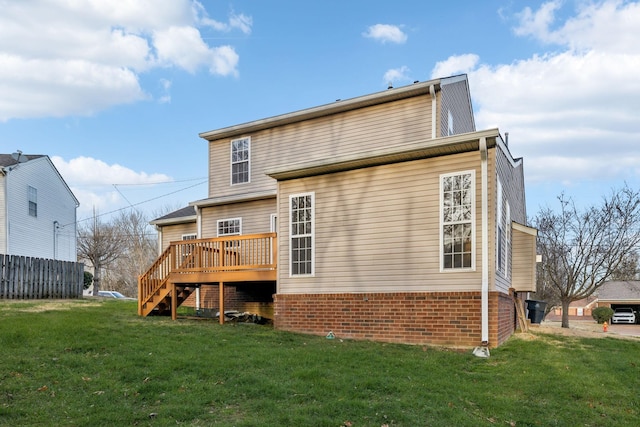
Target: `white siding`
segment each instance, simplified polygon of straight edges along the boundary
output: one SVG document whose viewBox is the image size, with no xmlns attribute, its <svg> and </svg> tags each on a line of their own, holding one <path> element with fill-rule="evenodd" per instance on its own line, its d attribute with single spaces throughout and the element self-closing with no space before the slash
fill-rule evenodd
<svg viewBox="0 0 640 427">
<path fill-rule="evenodd" d="M 473 169 L 480 176 L 478 151 L 458 155 L 394 164 L 282 182 L 279 183 L 279 211 L 281 215 L 279 239 L 279 270 L 278 293 L 401 292 L 438 291 L 480 291 L 480 271 L 462 272 L 440 272 L 439 209 L 439 174 Z M 288 195 L 315 191 L 315 278 L 289 277 L 288 224 L 283 215 L 288 215 Z M 476 233 L 480 233 L 480 208 L 479 195 L 476 199 Z M 476 235 L 476 265 L 480 265 L 480 238 Z M 475 179 L 476 193 L 480 194 L 480 179 Z"/>
<path fill-rule="evenodd" d="M 0 254 L 7 254 L 7 219 L 6 192 L 6 177 L 0 174 Z"/>
<path fill-rule="evenodd" d="M 73 197 L 48 158 L 43 157 L 20 164 L 6 175 L 7 190 L 8 222 L 8 246 L 7 250 L 8 254 L 72 261 L 77 261 L 76 250 L 76 205 Z M 37 217 L 29 216 L 28 193 L 29 185 L 37 190 Z M 55 220 L 60 225 L 54 232 L 54 224 Z"/>
</svg>

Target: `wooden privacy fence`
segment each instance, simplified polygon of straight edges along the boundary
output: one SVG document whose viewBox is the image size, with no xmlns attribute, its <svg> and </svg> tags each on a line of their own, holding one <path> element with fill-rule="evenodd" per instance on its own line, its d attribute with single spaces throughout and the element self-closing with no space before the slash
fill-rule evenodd
<svg viewBox="0 0 640 427">
<path fill-rule="evenodd" d="M 84 267 L 83 263 L 0 254 L 0 299 L 33 299 L 78 298 L 82 296 L 84 277 Z"/>
</svg>

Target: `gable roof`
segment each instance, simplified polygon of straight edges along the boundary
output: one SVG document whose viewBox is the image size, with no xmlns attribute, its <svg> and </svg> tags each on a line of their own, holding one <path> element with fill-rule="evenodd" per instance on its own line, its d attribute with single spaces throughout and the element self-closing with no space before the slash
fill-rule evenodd
<svg viewBox="0 0 640 427">
<path fill-rule="evenodd" d="M 12 154 L 0 154 L 0 171 L 4 174 L 16 168 L 18 164 L 23 164 L 34 160 L 45 159 L 59 178 L 63 185 L 74 201 L 77 208 L 80 204 L 78 200 L 60 173 L 53 163 L 48 155 L 34 154 L 22 154 L 22 152 L 18 158 L 26 158 L 26 161 L 20 162 L 14 158 Z"/>
<path fill-rule="evenodd" d="M 172 224 L 181 223 L 196 222 L 196 210 L 194 206 L 187 206 L 150 221 L 150 225 L 165 225 Z"/>
<path fill-rule="evenodd" d="M 601 300 L 636 300 L 640 299 L 640 281 L 610 281 L 601 286 L 598 291 L 598 298 Z"/>
<path fill-rule="evenodd" d="M 12 154 L 0 154 L 0 167 L 4 168 L 7 167 L 13 166 L 19 163 L 16 159 L 14 159 Z M 21 154 L 20 157 L 24 157 L 27 161 L 32 160 L 43 157 L 46 155 L 41 155 L 39 154 L 35 155 L 31 155 Z"/>
<path fill-rule="evenodd" d="M 200 133 L 200 137 L 209 141 L 236 136 L 244 133 L 248 133 L 317 118 L 366 107 L 428 94 L 433 90 L 435 94 L 443 85 L 463 81 L 467 82 L 467 76 L 463 74 L 444 78 L 440 78 L 404 86 L 344 100 L 338 100 L 332 103 L 318 106 L 276 116 L 218 129 Z M 468 99 L 470 103 L 470 94 Z"/>
</svg>

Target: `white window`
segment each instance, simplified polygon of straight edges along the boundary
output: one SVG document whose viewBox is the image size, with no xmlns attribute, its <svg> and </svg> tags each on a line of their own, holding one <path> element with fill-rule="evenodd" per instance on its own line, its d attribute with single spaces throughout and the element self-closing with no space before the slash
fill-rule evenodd
<svg viewBox="0 0 640 427">
<path fill-rule="evenodd" d="M 197 235 L 195 233 L 192 233 L 188 234 L 183 234 L 182 236 L 182 240 L 193 240 L 197 239 Z"/>
<path fill-rule="evenodd" d="M 289 223 L 290 229 L 290 276 L 309 276 L 314 274 L 314 207 L 315 209 L 314 193 L 290 195 Z"/>
<path fill-rule="evenodd" d="M 448 124 L 447 122 L 448 134 L 449 136 L 454 134 L 454 129 L 453 116 L 450 110 L 448 110 Z"/>
<path fill-rule="evenodd" d="M 246 137 L 231 141 L 231 185 L 250 182 L 250 137 Z"/>
<path fill-rule="evenodd" d="M 236 235 L 242 235 L 242 222 L 241 218 L 233 218 L 231 219 L 225 219 L 217 221 L 217 237 Z"/>
<path fill-rule="evenodd" d="M 475 170 L 457 173 L 441 175 L 440 180 L 441 208 L 441 270 L 446 271 L 476 268 L 473 249 L 475 246 Z"/>
<path fill-rule="evenodd" d="M 37 189 L 33 187 L 29 186 L 28 187 L 28 212 L 30 216 L 37 217 Z"/>
</svg>

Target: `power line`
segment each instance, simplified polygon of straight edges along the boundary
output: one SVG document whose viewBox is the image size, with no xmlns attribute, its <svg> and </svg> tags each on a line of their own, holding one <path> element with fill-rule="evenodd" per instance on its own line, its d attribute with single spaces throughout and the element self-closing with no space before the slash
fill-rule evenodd
<svg viewBox="0 0 640 427">
<path fill-rule="evenodd" d="M 187 182 L 195 181 L 199 181 L 204 179 L 208 179 L 208 177 L 196 177 L 198 178 L 193 178 L 181 180 L 159 181 L 155 182 L 139 183 L 121 183 L 111 184 L 114 186 L 143 186 L 154 185 L 169 184 Z"/>
<path fill-rule="evenodd" d="M 209 181 L 205 180 L 189 186 L 167 193 L 139 202 L 132 204 L 123 196 L 124 200 L 128 202 L 130 206 L 124 207 L 103 213 L 96 215 L 95 214 L 95 218 L 101 217 L 107 215 L 119 212 L 147 203 L 184 191 L 206 183 Z M 85 221 L 92 220 L 94 216 L 86 218 L 82 219 L 75 222 L 76 225 L 80 223 Z M 75 223 L 70 223 L 63 225 L 63 227 L 68 226 Z M 114 187 L 119 184 L 114 184 L 113 183 Z M 122 194 L 119 190 L 118 192 Z"/>
</svg>

